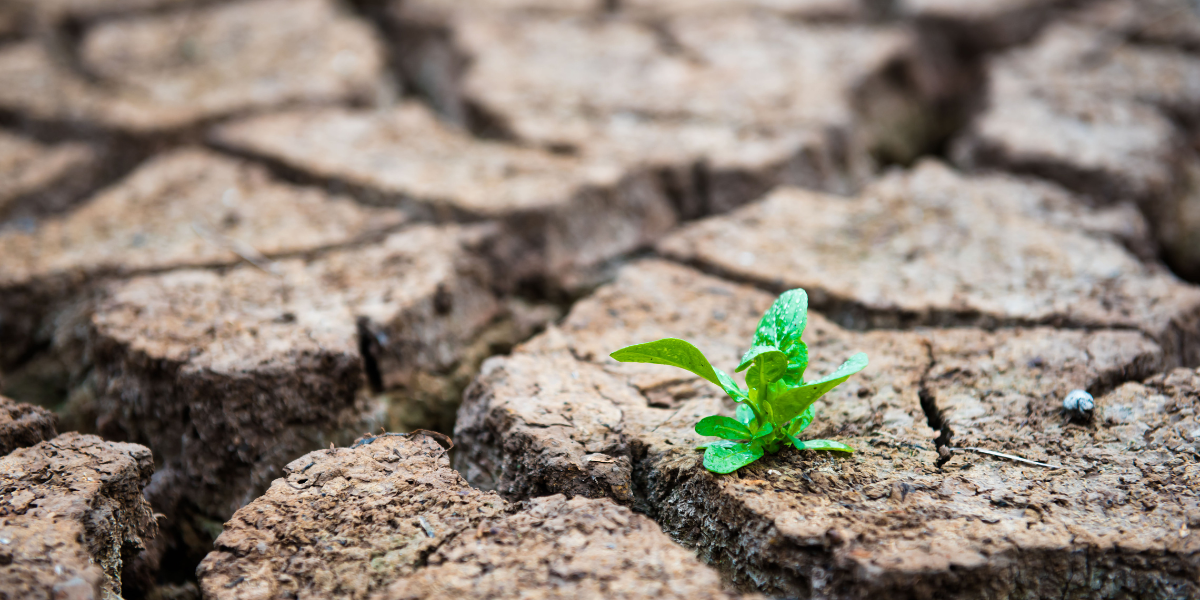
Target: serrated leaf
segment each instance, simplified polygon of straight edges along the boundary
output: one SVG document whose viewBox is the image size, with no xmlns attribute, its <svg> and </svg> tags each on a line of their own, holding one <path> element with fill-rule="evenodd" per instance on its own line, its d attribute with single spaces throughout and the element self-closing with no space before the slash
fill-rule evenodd
<svg viewBox="0 0 1200 600">
<path fill-rule="evenodd" d="M 799 288 L 783 293 L 764 314 L 757 327 L 754 342 L 754 346 L 774 346 L 786 352 L 795 343 L 800 341 L 807 324 L 808 296 L 805 290 Z"/>
<path fill-rule="evenodd" d="M 738 421 L 748 426 L 752 423 L 755 417 L 753 410 L 747 404 L 739 403 L 736 410 L 735 417 Z"/>
<path fill-rule="evenodd" d="M 764 455 L 764 451 L 761 447 L 751 443 L 736 443 L 734 444 L 711 444 L 707 447 L 703 459 L 704 467 L 710 471 L 717 473 L 725 474 L 733 472 L 740 468 L 750 464 Z"/>
<path fill-rule="evenodd" d="M 719 437 L 730 440 L 739 440 L 750 439 L 752 435 L 751 431 L 742 423 L 732 418 L 725 416 L 715 415 L 704 418 L 696 424 L 695 430 L 699 435 Z"/>
<path fill-rule="evenodd" d="M 867 355 L 859 352 L 846 361 L 833 373 L 823 378 L 786 391 L 774 397 L 771 401 L 775 418 L 780 421 L 789 421 L 804 412 L 818 399 L 844 381 L 867 366 L 868 362 Z"/>
<path fill-rule="evenodd" d="M 802 413 L 790 421 L 788 431 L 789 435 L 797 435 L 809 426 L 814 419 L 815 415 L 812 406 L 810 406 Z"/>
<path fill-rule="evenodd" d="M 613 352 L 610 356 L 620 362 L 646 363 L 673 366 L 687 370 L 719 386 L 737 400 L 747 396 L 728 375 L 714 368 L 700 350 L 688 342 L 674 338 L 666 338 L 657 341 L 629 346 Z"/>
<path fill-rule="evenodd" d="M 851 453 L 855 451 L 852 447 L 842 443 L 830 440 L 806 440 L 802 441 L 793 436 L 789 436 L 789 438 L 795 448 L 799 450 L 814 450 L 835 451 Z"/>
</svg>

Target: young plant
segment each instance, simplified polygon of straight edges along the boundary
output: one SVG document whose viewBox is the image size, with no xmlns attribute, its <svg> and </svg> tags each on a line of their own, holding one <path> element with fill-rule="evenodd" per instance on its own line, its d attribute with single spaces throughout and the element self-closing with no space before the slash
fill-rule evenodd
<svg viewBox="0 0 1200 600">
<path fill-rule="evenodd" d="M 699 349 L 684 340 L 671 338 L 630 346 L 609 355 L 618 361 L 669 365 L 687 370 L 720 387 L 737 403 L 736 418 L 719 415 L 704 417 L 694 428 L 699 435 L 720 437 L 724 439 L 698 446 L 705 450 L 703 463 L 706 468 L 716 473 L 730 473 L 790 444 L 799 450 L 826 450 L 853 452 L 851 447 L 832 440 L 800 440 L 798 436 L 814 419 L 812 404 L 823 395 L 868 365 L 865 353 L 854 354 L 830 375 L 806 383 L 804 376 L 808 361 L 808 348 L 801 338 L 807 323 L 808 298 L 804 289 L 795 289 L 782 294 L 764 315 L 758 325 L 751 348 L 745 354 L 735 372 L 745 371 L 748 390 L 744 390 L 726 373 L 713 367 Z"/>
</svg>

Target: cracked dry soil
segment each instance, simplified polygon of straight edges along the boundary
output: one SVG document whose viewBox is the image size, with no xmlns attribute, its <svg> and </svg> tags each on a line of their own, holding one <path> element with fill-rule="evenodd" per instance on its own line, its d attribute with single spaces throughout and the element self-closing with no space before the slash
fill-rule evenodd
<svg viewBox="0 0 1200 600">
<path fill-rule="evenodd" d="M 670 0 L 8 0 L 0 15 L 0 599 L 515 598 L 1200 599 L 1200 24 L 1200 11 L 1191 0 Z M 609 352 L 666 336 L 693 340 L 720 368 L 734 365 L 775 293 L 806 287 L 813 307 L 806 335 L 815 374 L 862 350 L 871 366 L 822 399 L 809 436 L 841 439 L 859 450 L 850 457 L 786 450 L 724 477 L 702 469 L 694 421 L 735 407 L 705 382 L 665 367 L 614 363 Z M 1060 407 L 1073 389 L 1095 396 L 1091 418 L 1071 418 Z"/>
</svg>

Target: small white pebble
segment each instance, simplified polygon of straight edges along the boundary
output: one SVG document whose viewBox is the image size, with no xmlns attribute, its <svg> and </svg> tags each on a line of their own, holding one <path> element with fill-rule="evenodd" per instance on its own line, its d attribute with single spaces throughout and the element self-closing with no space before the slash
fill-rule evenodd
<svg viewBox="0 0 1200 600">
<path fill-rule="evenodd" d="M 1093 396 L 1084 390 L 1076 389 L 1067 394 L 1063 401 L 1063 410 L 1074 415 L 1085 416 L 1090 415 L 1093 410 L 1095 405 Z"/>
<path fill-rule="evenodd" d="M 783 474 L 782 473 L 778 471 L 773 469 L 769 469 L 768 472 L 769 475 L 775 475 L 780 476 Z"/>
</svg>

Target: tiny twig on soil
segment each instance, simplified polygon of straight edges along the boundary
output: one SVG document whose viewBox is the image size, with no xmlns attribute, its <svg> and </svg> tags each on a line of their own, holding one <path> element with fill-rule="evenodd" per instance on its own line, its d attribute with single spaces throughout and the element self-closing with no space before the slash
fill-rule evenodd
<svg viewBox="0 0 1200 600">
<path fill-rule="evenodd" d="M 192 222 L 192 230 L 202 238 L 235 254 L 255 267 L 273 276 L 280 276 L 270 260 L 264 255 L 250 245 L 223 235 L 209 228 L 198 222 Z"/>
<path fill-rule="evenodd" d="M 1032 465 L 1037 466 L 1055 469 L 1066 469 L 1067 467 L 1060 465 L 1056 465 L 1039 462 L 1013 455 L 985 449 L 973 447 L 962 447 L 955 450 L 967 450 L 989 455 L 1008 459 Z"/>
</svg>

